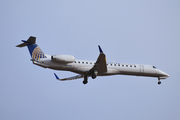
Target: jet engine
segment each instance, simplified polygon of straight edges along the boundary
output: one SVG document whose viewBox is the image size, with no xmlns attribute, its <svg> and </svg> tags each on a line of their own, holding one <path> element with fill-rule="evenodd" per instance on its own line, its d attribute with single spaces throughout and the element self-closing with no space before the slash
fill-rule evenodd
<svg viewBox="0 0 180 120">
<path fill-rule="evenodd" d="M 75 57 L 71 55 L 52 55 L 51 58 L 52 61 L 60 62 L 65 63 L 71 63 L 75 61 Z"/>
</svg>

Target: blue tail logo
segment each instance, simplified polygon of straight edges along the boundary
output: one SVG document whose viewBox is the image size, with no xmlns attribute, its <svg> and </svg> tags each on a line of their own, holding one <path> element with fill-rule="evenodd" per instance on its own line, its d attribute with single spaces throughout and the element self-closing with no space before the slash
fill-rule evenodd
<svg viewBox="0 0 180 120">
<path fill-rule="evenodd" d="M 34 45 L 28 45 L 28 48 L 31 55 L 32 59 L 39 60 L 41 59 L 39 58 L 47 58 L 43 52 L 42 51 L 37 44 L 32 44 Z"/>
<path fill-rule="evenodd" d="M 23 40 L 22 41 L 23 43 L 16 46 L 17 47 L 22 47 L 27 46 L 29 50 L 30 54 L 32 58 L 32 59 L 36 60 L 40 60 L 42 58 L 47 58 L 45 55 L 36 43 L 36 37 L 30 36 L 28 40 L 27 41 Z"/>
</svg>

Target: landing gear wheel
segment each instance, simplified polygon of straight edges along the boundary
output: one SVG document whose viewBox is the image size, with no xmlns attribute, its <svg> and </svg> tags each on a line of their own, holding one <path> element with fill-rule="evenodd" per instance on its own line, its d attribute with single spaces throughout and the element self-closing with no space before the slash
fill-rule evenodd
<svg viewBox="0 0 180 120">
<path fill-rule="evenodd" d="M 89 81 L 85 80 L 84 79 L 83 84 L 87 84 L 88 82 Z"/>
<path fill-rule="evenodd" d="M 95 79 L 96 77 L 96 75 L 94 73 L 92 76 L 92 79 Z"/>
<path fill-rule="evenodd" d="M 161 81 L 158 81 L 158 85 L 162 84 L 161 83 Z"/>
<path fill-rule="evenodd" d="M 87 84 L 88 82 L 88 78 L 85 74 L 83 84 Z"/>
</svg>

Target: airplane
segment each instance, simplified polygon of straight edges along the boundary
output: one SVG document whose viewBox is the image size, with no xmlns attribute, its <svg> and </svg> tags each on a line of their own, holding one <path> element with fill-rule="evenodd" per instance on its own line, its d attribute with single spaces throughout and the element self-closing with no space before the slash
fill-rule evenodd
<svg viewBox="0 0 180 120">
<path fill-rule="evenodd" d="M 154 66 L 150 65 L 134 64 L 116 63 L 106 62 L 106 56 L 100 46 L 98 44 L 99 51 L 100 53 L 96 61 L 80 60 L 75 59 L 75 57 L 71 55 L 50 55 L 44 54 L 37 44 L 36 43 L 36 37 L 32 36 L 30 36 L 28 40 L 22 40 L 23 43 L 16 46 L 17 47 L 23 47 L 27 46 L 29 50 L 32 59 L 31 60 L 34 64 L 44 68 L 47 68 L 55 70 L 60 70 L 73 72 L 78 74 L 78 75 L 71 77 L 61 79 L 54 73 L 56 79 L 62 81 L 73 80 L 81 78 L 84 78 L 83 83 L 83 84 L 87 84 L 88 82 L 88 77 L 92 77 L 92 79 L 94 79 L 98 76 L 122 75 L 142 76 L 149 77 L 154 77 L 158 78 L 158 83 L 160 86 L 161 82 L 160 80 L 168 78 L 169 76 L 168 74 L 158 69 Z"/>
</svg>

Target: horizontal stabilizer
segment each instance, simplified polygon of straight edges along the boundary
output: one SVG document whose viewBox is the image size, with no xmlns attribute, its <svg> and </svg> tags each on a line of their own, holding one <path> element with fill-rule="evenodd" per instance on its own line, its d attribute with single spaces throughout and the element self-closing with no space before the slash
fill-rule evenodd
<svg viewBox="0 0 180 120">
<path fill-rule="evenodd" d="M 57 80 L 63 81 L 70 80 L 74 80 L 79 78 L 83 78 L 84 76 L 83 75 L 79 75 L 67 78 L 62 79 L 58 79 L 60 78 L 54 73 L 55 76 Z"/>
<path fill-rule="evenodd" d="M 25 43 L 23 43 L 16 46 L 17 47 L 24 47 L 28 45 L 26 44 L 35 44 L 36 42 L 36 37 L 30 36 L 28 40 L 27 41 L 23 40 L 21 41 Z"/>
<path fill-rule="evenodd" d="M 16 46 L 17 47 L 23 47 L 27 46 L 26 43 L 23 43 Z"/>
</svg>

